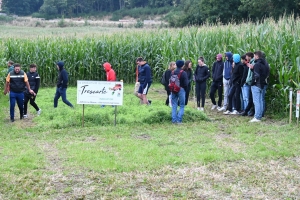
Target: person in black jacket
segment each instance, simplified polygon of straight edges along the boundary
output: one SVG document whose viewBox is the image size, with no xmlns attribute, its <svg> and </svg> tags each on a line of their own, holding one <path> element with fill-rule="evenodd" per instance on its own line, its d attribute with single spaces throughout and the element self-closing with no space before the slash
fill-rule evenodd
<svg viewBox="0 0 300 200">
<path fill-rule="evenodd" d="M 58 75 L 58 79 L 56 93 L 54 99 L 54 108 L 56 108 L 58 103 L 58 100 L 61 96 L 64 103 L 72 108 L 73 108 L 73 105 L 67 100 L 66 96 L 66 92 L 68 84 L 68 74 L 66 70 L 64 68 L 64 63 L 63 61 L 59 61 L 58 63 L 57 61 L 57 68 L 59 71 Z"/>
<path fill-rule="evenodd" d="M 194 76 L 196 82 L 196 86 L 197 104 L 197 109 L 201 111 L 204 111 L 205 98 L 206 88 L 206 81 L 210 76 L 210 72 L 208 68 L 204 62 L 204 58 L 203 57 L 199 57 L 198 60 L 198 64 L 195 71 Z M 202 101 L 201 104 L 201 109 L 200 106 L 200 96 Z"/>
<path fill-rule="evenodd" d="M 232 71 L 231 82 L 231 86 L 230 91 L 228 97 L 228 101 L 229 99 L 227 110 L 224 114 L 238 114 L 240 113 L 241 105 L 241 101 L 240 97 L 241 91 L 241 81 L 243 74 L 244 69 L 243 65 L 241 61 L 241 58 L 239 54 L 234 54 L 233 57 L 234 63 L 234 67 Z M 233 111 L 233 103 L 235 107 Z M 234 104 L 233 102 L 234 100 Z"/>
<path fill-rule="evenodd" d="M 27 111 L 28 101 L 30 101 L 30 105 L 32 105 L 35 109 L 37 111 L 37 115 L 39 115 L 41 114 L 41 110 L 37 105 L 35 102 L 36 96 L 38 92 L 40 84 L 40 77 L 38 73 L 36 72 L 37 68 L 36 64 L 31 64 L 30 67 L 30 71 L 28 72 L 27 73 L 28 80 L 30 87 L 34 92 L 34 95 L 30 94 L 30 93 L 27 87 L 24 93 L 24 118 L 27 118 Z"/>
<path fill-rule="evenodd" d="M 182 60 L 177 60 L 176 63 L 177 68 L 172 72 L 172 75 L 178 75 L 179 80 L 180 84 L 180 91 L 177 93 L 171 93 L 172 99 L 172 115 L 171 113 L 172 119 L 172 123 L 175 124 L 181 124 L 184 113 L 185 101 L 185 91 L 186 91 L 188 86 L 188 82 L 187 73 L 183 70 L 182 69 L 183 64 L 184 66 L 184 61 Z M 180 108 L 178 112 L 177 114 L 178 101 L 179 103 Z"/>
<path fill-rule="evenodd" d="M 166 70 L 164 76 L 165 74 L 165 78 L 166 82 L 164 86 L 167 93 L 167 98 L 165 104 L 166 105 L 172 107 L 172 106 L 169 101 L 170 101 L 170 98 L 171 92 L 168 86 L 169 84 L 169 80 L 171 76 L 172 71 L 176 68 L 176 63 L 174 62 L 170 62 L 168 69 Z"/>
<path fill-rule="evenodd" d="M 186 92 L 185 101 L 185 105 L 187 105 L 188 104 L 189 96 L 191 88 L 192 77 L 193 75 L 192 66 L 192 62 L 189 60 L 187 60 L 187 62 L 186 60 L 182 69 L 187 73 L 188 81 L 188 86 Z"/>
<path fill-rule="evenodd" d="M 213 105 L 211 109 L 212 110 L 216 109 L 221 109 L 222 103 L 223 84 L 223 66 L 224 64 L 222 60 L 222 54 L 217 54 L 216 58 L 216 62 L 214 62 L 212 69 L 212 77 L 213 81 L 211 85 L 210 96 Z M 218 101 L 218 105 L 216 105 L 215 94 L 218 89 L 218 95 L 219 99 Z"/>
</svg>

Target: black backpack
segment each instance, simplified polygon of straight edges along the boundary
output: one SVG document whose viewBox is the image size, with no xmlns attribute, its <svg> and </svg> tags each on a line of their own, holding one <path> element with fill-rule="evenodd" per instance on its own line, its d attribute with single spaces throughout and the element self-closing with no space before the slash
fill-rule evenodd
<svg viewBox="0 0 300 200">
<path fill-rule="evenodd" d="M 166 85 L 167 83 L 165 76 L 166 72 L 167 71 L 163 72 L 160 82 L 162 85 Z"/>
</svg>

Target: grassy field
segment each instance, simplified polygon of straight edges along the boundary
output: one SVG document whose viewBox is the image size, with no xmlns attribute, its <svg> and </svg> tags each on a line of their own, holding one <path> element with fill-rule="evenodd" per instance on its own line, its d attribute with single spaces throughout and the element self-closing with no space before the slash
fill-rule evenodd
<svg viewBox="0 0 300 200">
<path fill-rule="evenodd" d="M 154 103 L 150 106 L 140 106 L 138 100 L 132 93 L 133 85 L 125 84 L 124 105 L 117 108 L 117 126 L 114 126 L 114 109 L 109 106 L 102 108 L 98 106 L 86 106 L 85 115 L 85 127 L 81 128 L 82 105 L 76 105 L 76 88 L 69 88 L 67 92 L 69 100 L 75 105 L 75 109 L 70 109 L 60 101 L 57 109 L 52 108 L 55 88 L 41 88 L 36 101 L 42 110 L 42 114 L 37 117 L 33 108 L 29 108 L 29 118 L 21 121 L 9 122 L 8 97 L 1 95 L 0 100 L 1 111 L 0 158 L 0 199 L 298 199 L 300 195 L 300 152 L 299 129 L 295 124 L 287 125 L 287 119 L 275 119 L 267 114 L 265 120 L 257 125 L 247 122 L 252 118 L 237 116 L 227 116 L 210 110 L 211 102 L 207 99 L 205 114 L 195 110 L 193 98 L 189 102 L 182 126 L 172 125 L 170 117 L 171 109 L 164 105 L 165 93 L 161 85 L 154 84 L 149 93 L 149 97 Z"/>
</svg>

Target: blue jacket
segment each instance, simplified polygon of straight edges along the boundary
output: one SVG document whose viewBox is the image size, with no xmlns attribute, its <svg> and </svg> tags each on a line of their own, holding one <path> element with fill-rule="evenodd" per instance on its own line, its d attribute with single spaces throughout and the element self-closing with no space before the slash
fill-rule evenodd
<svg viewBox="0 0 300 200">
<path fill-rule="evenodd" d="M 228 59 L 228 60 L 225 61 L 224 64 L 223 77 L 227 80 L 229 80 L 231 77 L 232 66 L 233 60 L 233 56 L 232 58 L 233 54 L 230 52 L 226 52 L 225 54 Z"/>
</svg>

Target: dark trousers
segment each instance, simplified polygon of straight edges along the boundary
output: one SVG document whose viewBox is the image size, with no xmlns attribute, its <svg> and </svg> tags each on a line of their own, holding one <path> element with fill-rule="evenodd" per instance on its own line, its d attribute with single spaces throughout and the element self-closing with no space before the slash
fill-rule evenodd
<svg viewBox="0 0 300 200">
<path fill-rule="evenodd" d="M 57 88 L 56 91 L 54 99 L 54 108 L 56 108 L 58 103 L 58 100 L 61 96 L 63 101 L 66 105 L 67 105 L 73 108 L 73 105 L 67 100 L 66 96 L 66 92 L 67 88 Z"/>
<path fill-rule="evenodd" d="M 246 107 L 244 112 L 248 114 L 252 107 L 253 109 L 254 106 L 252 94 L 251 88 L 250 86 L 249 100 L 247 107 Z"/>
<path fill-rule="evenodd" d="M 37 112 L 39 109 L 39 108 L 35 102 L 35 98 L 37 97 L 29 94 L 24 93 L 24 115 L 27 115 L 28 102 L 30 101 L 30 105 L 32 105 L 35 109 Z"/>
<path fill-rule="evenodd" d="M 206 86 L 206 81 L 202 81 L 204 82 L 196 82 L 196 87 L 197 103 L 197 107 L 200 107 L 200 97 L 201 99 L 201 107 L 204 107 L 205 100 Z"/>
<path fill-rule="evenodd" d="M 19 110 L 20 114 L 20 118 L 23 118 L 23 106 L 24 98 L 24 94 L 23 92 L 17 93 L 10 91 L 10 119 L 13 120 L 14 118 L 15 103 L 17 102 L 17 103 Z"/>
<path fill-rule="evenodd" d="M 240 97 L 241 91 L 241 86 L 237 84 L 233 85 L 230 89 L 230 91 L 228 97 L 229 101 L 228 110 L 231 111 L 232 111 L 233 104 L 233 100 L 234 102 L 235 110 L 240 111 L 241 107 L 241 101 Z"/>
<path fill-rule="evenodd" d="M 214 105 L 216 105 L 215 94 L 218 89 L 218 98 L 219 96 L 218 102 L 218 106 L 221 107 L 222 103 L 222 99 L 223 87 L 223 83 L 222 81 L 220 82 L 212 82 L 211 88 L 210 91 L 210 97 L 213 104 Z"/>
<path fill-rule="evenodd" d="M 168 107 L 169 105 L 169 97 L 171 94 L 170 90 L 166 90 L 167 92 L 167 98 L 165 103 Z"/>
<path fill-rule="evenodd" d="M 185 105 L 189 104 L 188 103 L 189 96 L 191 88 L 191 84 L 189 83 L 186 91 L 185 100 Z"/>
</svg>

